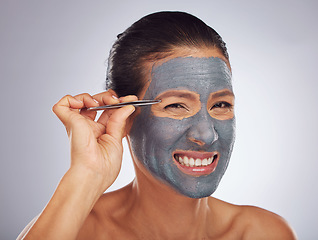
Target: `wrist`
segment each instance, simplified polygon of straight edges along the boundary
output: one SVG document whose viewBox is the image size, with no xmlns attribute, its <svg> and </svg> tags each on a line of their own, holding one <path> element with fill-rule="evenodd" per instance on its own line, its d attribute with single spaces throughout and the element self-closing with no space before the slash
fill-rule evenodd
<svg viewBox="0 0 318 240">
<path fill-rule="evenodd" d="M 90 171 L 77 167 L 76 168 L 72 167 L 66 173 L 61 180 L 54 194 L 36 222 L 27 234 L 25 239 L 75 239 L 82 225 L 103 192 L 100 191 L 100 176 Z"/>
<path fill-rule="evenodd" d="M 73 190 L 77 189 L 78 193 L 82 193 L 89 197 L 93 200 L 93 198 L 96 202 L 98 199 L 104 192 L 105 191 L 103 187 L 105 185 L 104 182 L 105 181 L 101 173 L 96 172 L 90 169 L 80 166 L 72 166 L 66 173 L 62 179 L 61 182 L 67 182 L 70 188 L 74 189 Z"/>
</svg>

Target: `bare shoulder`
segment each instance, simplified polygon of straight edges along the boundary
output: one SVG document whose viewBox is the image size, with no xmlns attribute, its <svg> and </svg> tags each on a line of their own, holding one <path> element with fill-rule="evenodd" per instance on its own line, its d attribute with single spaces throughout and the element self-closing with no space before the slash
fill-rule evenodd
<svg viewBox="0 0 318 240">
<path fill-rule="evenodd" d="M 274 213 L 258 207 L 250 206 L 237 206 L 241 208 L 241 215 L 240 215 L 243 220 L 245 224 L 244 239 L 264 239 L 268 240 L 272 239 L 289 240 L 295 240 L 296 236 L 294 232 L 285 220 L 280 216 Z"/>
<path fill-rule="evenodd" d="M 223 239 L 247 239 L 245 240 L 253 239 L 251 240 L 259 239 L 274 240 L 278 239 L 283 240 L 295 240 L 296 238 L 295 234 L 291 228 L 288 224 L 283 218 L 276 214 L 261 208 L 252 206 L 241 206 L 228 203 L 211 197 L 209 201 L 210 207 L 213 213 L 223 224 L 223 226 L 219 226 L 221 230 L 221 235 L 227 237 Z"/>
</svg>

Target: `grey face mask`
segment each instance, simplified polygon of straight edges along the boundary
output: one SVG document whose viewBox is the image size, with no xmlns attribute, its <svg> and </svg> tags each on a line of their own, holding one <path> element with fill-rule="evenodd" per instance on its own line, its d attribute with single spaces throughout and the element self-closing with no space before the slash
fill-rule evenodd
<svg viewBox="0 0 318 240">
<path fill-rule="evenodd" d="M 162 116 L 154 113 L 153 107 L 143 107 L 140 113 L 134 120 L 129 136 L 132 151 L 137 158 L 155 177 L 171 187 L 178 192 L 192 198 L 201 198 L 211 195 L 216 189 L 228 165 L 235 137 L 235 120 L 234 116 L 224 120 L 214 117 L 210 112 L 209 100 L 213 94 L 224 91 L 232 93 L 231 73 L 227 65 L 222 59 L 213 57 L 205 58 L 185 57 L 187 58 L 175 58 L 153 68 L 151 76 L 151 82 L 145 94 L 144 99 L 154 99 L 168 91 L 175 91 L 188 92 L 194 96 L 198 96 L 199 108 L 188 116 L 179 119 L 167 114 Z M 181 162 L 188 160 L 200 158 L 201 163 L 208 161 L 210 156 L 213 162 L 208 170 L 209 166 L 193 167 L 188 167 L 177 160 L 181 157 Z M 163 111 L 168 110 L 163 105 Z M 214 169 L 210 168 L 214 164 Z"/>
</svg>

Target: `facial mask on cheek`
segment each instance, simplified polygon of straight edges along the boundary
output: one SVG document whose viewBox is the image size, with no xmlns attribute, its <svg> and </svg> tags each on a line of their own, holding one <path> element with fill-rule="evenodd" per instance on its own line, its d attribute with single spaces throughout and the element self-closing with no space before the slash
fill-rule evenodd
<svg viewBox="0 0 318 240">
<path fill-rule="evenodd" d="M 171 89 L 186 89 L 200 94 L 200 98 L 202 105 L 200 111 L 193 116 L 180 120 L 167 117 L 158 117 L 153 115 L 150 107 L 146 107 L 142 108 L 140 113 L 135 119 L 129 135 L 132 150 L 139 161 L 158 179 L 169 185 L 178 192 L 189 197 L 195 198 L 206 197 L 213 193 L 216 189 L 225 171 L 228 164 L 234 140 L 235 119 L 223 120 L 216 120 L 209 116 L 206 108 L 206 104 L 210 93 L 223 89 L 227 89 L 231 90 L 231 75 L 225 63 L 220 58 L 175 58 L 153 69 L 151 83 L 145 95 L 146 99 L 153 99 L 162 92 Z M 207 153 L 218 152 L 218 160 L 216 168 L 211 174 L 195 176 L 186 173 L 180 170 L 179 162 L 174 157 L 174 153 L 179 151 L 188 152 L 203 152 Z M 191 135 L 197 138 L 202 138 L 205 143 L 204 145 L 199 145 L 195 142 L 190 140 Z"/>
</svg>

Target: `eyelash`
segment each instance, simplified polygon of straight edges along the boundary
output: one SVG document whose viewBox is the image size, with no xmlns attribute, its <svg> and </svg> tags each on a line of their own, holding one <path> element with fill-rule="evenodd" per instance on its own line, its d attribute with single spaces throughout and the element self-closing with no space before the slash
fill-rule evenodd
<svg viewBox="0 0 318 240">
<path fill-rule="evenodd" d="M 164 109 L 173 108 L 183 108 L 187 110 L 188 110 L 185 106 L 179 103 L 173 103 L 175 104 L 170 104 L 164 107 Z"/>
<path fill-rule="evenodd" d="M 212 109 L 216 107 L 219 108 L 232 108 L 233 106 L 233 105 L 227 102 L 219 102 L 217 103 L 213 106 L 210 108 Z"/>
</svg>

